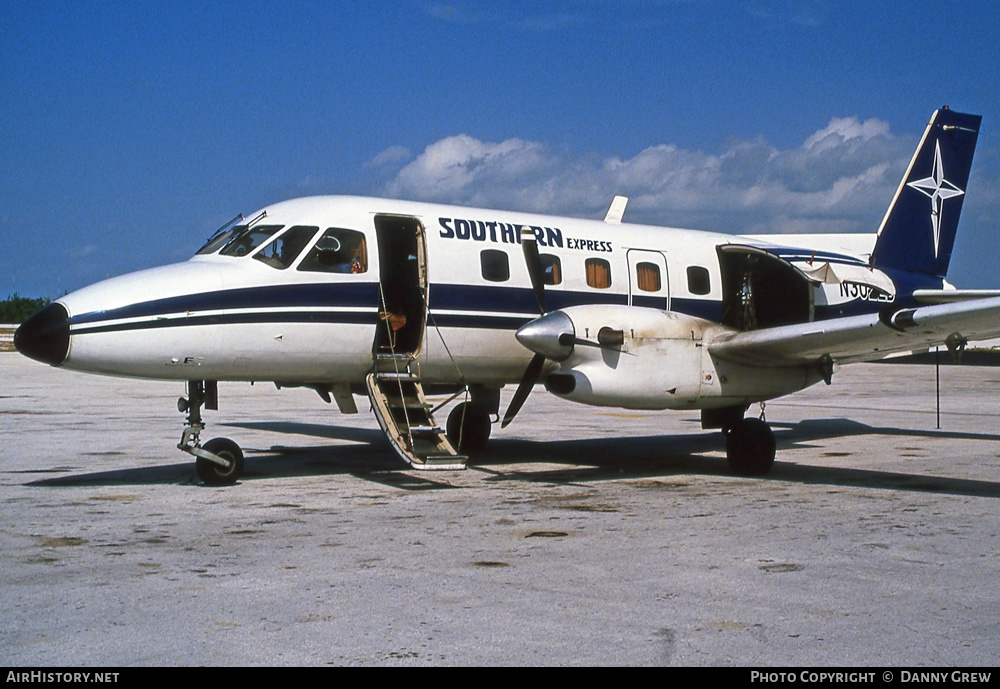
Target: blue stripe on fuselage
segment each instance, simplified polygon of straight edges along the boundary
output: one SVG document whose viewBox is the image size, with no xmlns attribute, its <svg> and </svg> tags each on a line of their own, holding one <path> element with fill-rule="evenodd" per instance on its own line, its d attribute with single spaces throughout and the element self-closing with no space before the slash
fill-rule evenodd
<svg viewBox="0 0 1000 689">
<path fill-rule="evenodd" d="M 142 302 L 112 309 L 75 315 L 70 321 L 74 334 L 94 332 L 216 323 L 281 322 L 374 322 L 378 303 L 378 283 L 327 283 L 267 286 L 199 293 Z M 433 284 L 430 290 L 430 311 L 467 311 L 479 313 L 478 320 L 471 316 L 438 316 L 438 324 L 443 325 L 443 319 L 451 323 L 487 328 L 483 321 L 497 323 L 496 327 L 515 328 L 539 314 L 533 291 L 529 288 Z M 626 304 L 628 295 L 609 292 L 575 292 L 550 290 L 546 295 L 549 310 L 580 304 Z M 321 308 L 370 308 L 369 316 L 362 317 L 356 312 L 296 312 L 306 307 Z M 164 319 L 160 321 L 86 326 L 105 322 L 139 318 Z M 243 313 L 200 316 L 207 311 L 239 311 Z M 523 318 L 493 315 L 498 313 L 523 314 Z M 279 312 L 263 312 L 258 309 L 289 309 Z"/>
<path fill-rule="evenodd" d="M 71 317 L 70 323 L 74 325 L 112 320 L 161 316 L 186 312 L 220 311 L 237 309 L 266 308 L 341 307 L 373 307 L 378 304 L 378 282 L 359 283 L 333 283 L 280 285 L 235 289 L 192 294 L 141 302 L 114 309 L 87 313 Z"/>
<path fill-rule="evenodd" d="M 200 316 L 159 317 L 153 320 L 86 326 L 72 329 L 71 334 L 75 335 L 180 327 L 188 327 L 208 325 L 276 323 L 326 323 L 374 325 L 377 321 L 377 313 L 373 310 L 369 312 L 299 312 L 295 311 L 267 312 L 246 312 Z"/>
</svg>

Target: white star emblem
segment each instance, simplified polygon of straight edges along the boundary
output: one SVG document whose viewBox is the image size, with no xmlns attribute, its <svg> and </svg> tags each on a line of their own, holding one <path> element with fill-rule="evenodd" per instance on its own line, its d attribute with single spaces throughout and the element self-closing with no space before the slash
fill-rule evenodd
<svg viewBox="0 0 1000 689">
<path fill-rule="evenodd" d="M 935 259 L 938 256 L 941 213 L 944 200 L 964 194 L 964 191 L 945 179 L 940 148 L 940 141 L 937 140 L 935 158 L 931 175 L 932 176 L 906 184 L 931 198 L 931 210 L 930 217 L 934 235 Z"/>
</svg>

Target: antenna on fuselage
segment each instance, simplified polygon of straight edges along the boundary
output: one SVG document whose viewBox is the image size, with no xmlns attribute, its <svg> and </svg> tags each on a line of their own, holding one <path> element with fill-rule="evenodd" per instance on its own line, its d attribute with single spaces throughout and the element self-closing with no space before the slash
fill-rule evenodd
<svg viewBox="0 0 1000 689">
<path fill-rule="evenodd" d="M 624 196 L 615 196 L 604 219 L 605 223 L 616 224 L 620 224 L 628 202 L 628 198 Z"/>
</svg>

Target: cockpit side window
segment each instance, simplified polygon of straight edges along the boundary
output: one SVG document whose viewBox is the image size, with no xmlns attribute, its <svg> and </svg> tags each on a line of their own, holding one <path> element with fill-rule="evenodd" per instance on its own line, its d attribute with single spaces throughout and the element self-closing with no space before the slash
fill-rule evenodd
<svg viewBox="0 0 1000 689">
<path fill-rule="evenodd" d="M 312 249 L 300 263 L 297 269 L 301 271 L 343 273 L 365 273 L 368 269 L 367 251 L 365 237 L 362 232 L 339 228 L 329 228 L 323 234 Z"/>
<path fill-rule="evenodd" d="M 246 229 L 232 238 L 221 251 L 221 255 L 241 257 L 247 255 L 257 248 L 281 229 L 282 225 L 266 225 L 264 226 L 256 226 Z"/>
<path fill-rule="evenodd" d="M 295 226 L 282 233 L 254 255 L 254 259 L 259 260 L 274 268 L 285 269 L 290 266 L 319 230 L 319 227 L 309 226 Z"/>
<path fill-rule="evenodd" d="M 246 225 L 240 225 L 229 229 L 209 239 L 196 253 L 196 255 L 204 255 L 213 253 L 226 243 L 236 236 L 248 229 Z"/>
</svg>

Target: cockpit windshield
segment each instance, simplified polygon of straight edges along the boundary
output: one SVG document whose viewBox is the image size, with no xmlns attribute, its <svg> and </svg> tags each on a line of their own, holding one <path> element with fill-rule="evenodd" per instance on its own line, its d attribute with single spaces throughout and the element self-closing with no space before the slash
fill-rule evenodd
<svg viewBox="0 0 1000 689">
<path fill-rule="evenodd" d="M 221 251 L 219 255 L 242 257 L 252 252 L 276 233 L 282 229 L 283 225 L 262 225 L 243 229 L 240 233 L 233 235 L 230 240 Z"/>
<path fill-rule="evenodd" d="M 196 255 L 204 255 L 213 253 L 235 236 L 242 233 L 247 229 L 247 225 L 239 225 L 213 235 L 196 253 Z"/>
</svg>

